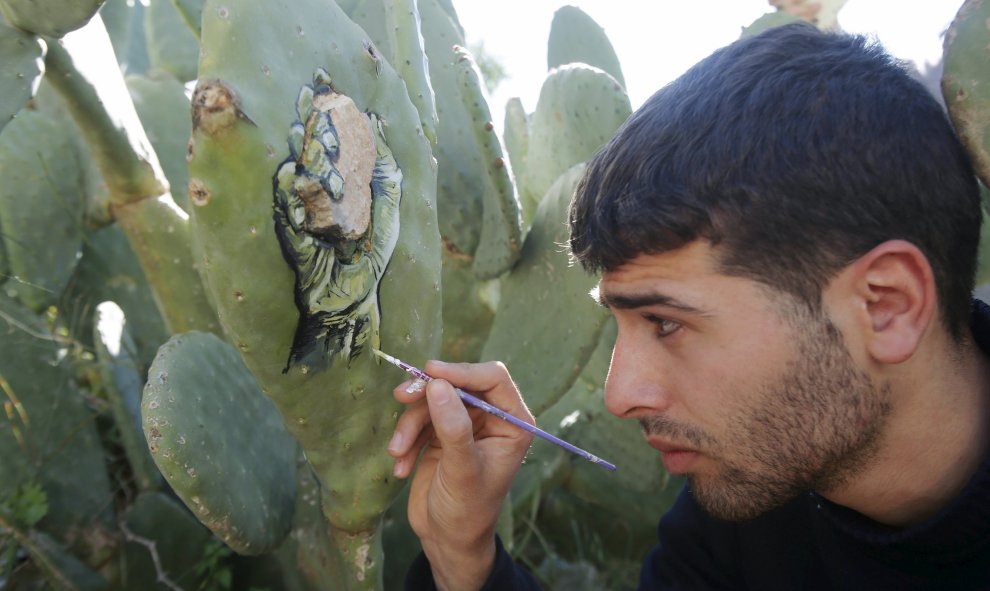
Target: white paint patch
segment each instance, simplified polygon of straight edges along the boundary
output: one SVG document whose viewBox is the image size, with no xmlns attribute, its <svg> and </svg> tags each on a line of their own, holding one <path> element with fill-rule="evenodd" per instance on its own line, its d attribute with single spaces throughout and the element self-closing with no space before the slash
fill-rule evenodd
<svg viewBox="0 0 990 591">
<path fill-rule="evenodd" d="M 580 410 L 575 410 L 566 416 L 562 419 L 559 425 L 561 429 L 569 427 L 575 424 L 580 417 Z"/>
</svg>

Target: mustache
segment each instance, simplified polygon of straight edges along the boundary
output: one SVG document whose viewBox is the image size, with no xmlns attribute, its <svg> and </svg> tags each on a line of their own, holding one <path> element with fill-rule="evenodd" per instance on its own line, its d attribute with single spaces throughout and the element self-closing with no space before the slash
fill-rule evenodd
<svg viewBox="0 0 990 591">
<path fill-rule="evenodd" d="M 699 447 L 711 442 L 712 438 L 702 430 L 693 426 L 675 421 L 663 415 L 656 415 L 638 419 L 645 436 L 658 436 L 675 441 L 686 441 L 694 446 Z"/>
</svg>

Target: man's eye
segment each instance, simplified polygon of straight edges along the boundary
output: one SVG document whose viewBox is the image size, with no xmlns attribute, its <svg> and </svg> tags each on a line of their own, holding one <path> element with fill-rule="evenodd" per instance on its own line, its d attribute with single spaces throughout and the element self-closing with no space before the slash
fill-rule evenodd
<svg viewBox="0 0 990 591">
<path fill-rule="evenodd" d="M 681 325 L 677 322 L 664 318 L 652 315 L 645 315 L 644 318 L 653 324 L 656 328 L 657 337 L 666 337 L 677 331 Z"/>
</svg>

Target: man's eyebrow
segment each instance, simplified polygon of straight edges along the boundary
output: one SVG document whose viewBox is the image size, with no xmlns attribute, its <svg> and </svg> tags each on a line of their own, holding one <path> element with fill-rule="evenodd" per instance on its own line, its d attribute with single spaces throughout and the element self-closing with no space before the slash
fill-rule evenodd
<svg viewBox="0 0 990 591">
<path fill-rule="evenodd" d="M 649 293 L 622 295 L 605 293 L 597 286 L 591 293 L 592 297 L 603 307 L 611 309 L 633 309 L 654 306 L 662 306 L 679 310 L 684 312 L 701 315 L 708 315 L 707 311 L 685 303 L 673 297 L 658 293 Z"/>
</svg>

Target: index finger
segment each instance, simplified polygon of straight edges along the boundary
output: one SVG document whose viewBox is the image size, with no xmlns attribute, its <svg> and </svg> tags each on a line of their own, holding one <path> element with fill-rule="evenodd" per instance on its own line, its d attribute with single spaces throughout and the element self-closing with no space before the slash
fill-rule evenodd
<svg viewBox="0 0 990 591">
<path fill-rule="evenodd" d="M 435 360 L 427 361 L 424 369 L 430 376 L 443 379 L 455 386 L 475 395 L 483 396 L 487 402 L 531 424 L 536 424 L 533 417 L 517 389 L 505 365 L 498 361 L 482 363 L 447 363 Z"/>
</svg>

